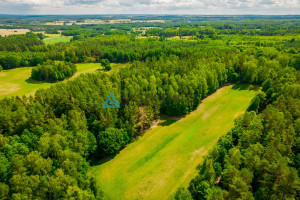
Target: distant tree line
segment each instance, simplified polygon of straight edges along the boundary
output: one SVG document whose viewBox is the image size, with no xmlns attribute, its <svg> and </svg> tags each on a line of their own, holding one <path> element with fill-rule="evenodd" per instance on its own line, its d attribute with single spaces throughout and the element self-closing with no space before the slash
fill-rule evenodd
<svg viewBox="0 0 300 200">
<path fill-rule="evenodd" d="M 37 35 L 33 33 L 29 32 L 23 35 L 14 35 L 6 37 L 0 37 L 0 51 L 13 51 L 17 52 L 28 51 L 34 51 L 36 46 L 42 45 L 43 43 Z"/>
</svg>

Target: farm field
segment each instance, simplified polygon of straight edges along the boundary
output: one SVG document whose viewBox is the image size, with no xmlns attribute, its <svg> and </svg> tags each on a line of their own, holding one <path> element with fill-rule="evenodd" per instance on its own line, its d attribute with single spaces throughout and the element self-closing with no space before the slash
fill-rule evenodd
<svg viewBox="0 0 300 200">
<path fill-rule="evenodd" d="M 230 85 L 222 88 L 205 99 L 203 101 L 197 109 L 178 121 L 170 120 L 163 121 L 148 131 L 134 142 L 130 144 L 112 159 L 97 166 L 93 167 L 90 173 L 97 179 L 106 199 L 112 200 L 123 199 L 170 199 L 175 193 L 177 188 L 181 186 L 187 186 L 189 182 L 196 174 L 196 167 L 201 161 L 210 148 L 215 144 L 220 136 L 224 135 L 233 127 L 235 118 L 245 112 L 251 100 L 255 95 L 258 88 L 246 85 Z"/>
<path fill-rule="evenodd" d="M 0 72 L 0 99 L 6 97 L 14 96 L 18 95 L 20 96 L 34 94 L 38 89 L 43 88 L 49 88 L 52 84 L 56 84 L 54 83 L 34 81 L 27 78 L 30 78 L 32 67 L 23 67 L 21 68 L 17 68 L 8 70 L 4 70 Z M 103 67 L 101 67 L 99 63 L 86 63 L 84 64 L 77 64 L 77 73 L 71 78 L 73 78 L 83 73 L 89 73 L 94 72 L 98 69 L 103 69 Z M 111 66 L 112 66 L 112 70 L 118 70 L 121 66 L 125 66 L 128 64 L 118 64 L 112 63 Z"/>
<path fill-rule="evenodd" d="M 0 29 L 0 36 L 2 36 L 2 37 L 11 35 L 26 34 L 27 32 L 31 32 L 30 31 L 29 29 Z"/>
</svg>

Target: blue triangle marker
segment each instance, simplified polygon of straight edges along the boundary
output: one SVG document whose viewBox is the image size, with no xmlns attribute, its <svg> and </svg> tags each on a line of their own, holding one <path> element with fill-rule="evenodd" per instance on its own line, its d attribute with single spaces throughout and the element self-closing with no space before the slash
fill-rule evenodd
<svg viewBox="0 0 300 200">
<path fill-rule="evenodd" d="M 111 91 L 105 102 L 103 106 L 101 107 L 104 108 L 120 108 L 120 106 L 118 102 L 114 96 L 112 92 Z"/>
</svg>

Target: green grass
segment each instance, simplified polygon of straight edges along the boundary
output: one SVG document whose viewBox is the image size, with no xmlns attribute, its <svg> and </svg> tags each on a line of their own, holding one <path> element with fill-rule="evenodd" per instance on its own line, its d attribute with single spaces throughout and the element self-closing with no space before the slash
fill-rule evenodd
<svg viewBox="0 0 300 200">
<path fill-rule="evenodd" d="M 186 187 L 191 179 L 196 175 L 196 167 L 210 148 L 216 143 L 219 137 L 227 133 L 234 126 L 234 119 L 245 111 L 256 92 L 254 89 L 249 89 L 247 85 L 238 85 L 236 86 L 227 86 L 220 89 L 215 93 L 206 98 L 197 109 L 183 118 L 177 121 L 169 120 L 159 123 L 157 127 L 152 128 L 134 142 L 130 144 L 112 159 L 97 166 L 93 167 L 90 173 L 95 177 L 104 193 L 105 199 L 117 200 L 122 199 L 170 199 L 178 187 L 182 186 Z"/>
<path fill-rule="evenodd" d="M 43 88 L 47 88 L 56 83 L 41 82 L 30 80 L 31 73 L 32 67 L 24 67 L 8 70 L 4 70 L 0 72 L 0 99 L 5 97 L 29 95 L 33 95 L 38 89 Z M 96 72 L 98 69 L 103 70 L 99 63 L 86 63 L 84 64 L 77 64 L 77 73 L 71 78 L 73 78 L 83 73 L 87 73 Z M 112 71 L 118 70 L 122 67 L 129 65 L 130 64 L 119 64 L 111 63 Z"/>
<path fill-rule="evenodd" d="M 64 36 L 60 34 L 44 34 L 48 37 L 44 39 L 44 41 L 46 45 L 51 44 L 53 44 L 61 42 L 70 42 L 70 41 L 72 38 L 72 36 Z"/>
</svg>

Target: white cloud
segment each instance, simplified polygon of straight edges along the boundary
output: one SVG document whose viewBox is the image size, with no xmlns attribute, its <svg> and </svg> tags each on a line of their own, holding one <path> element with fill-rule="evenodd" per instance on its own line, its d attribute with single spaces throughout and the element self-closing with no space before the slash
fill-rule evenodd
<svg viewBox="0 0 300 200">
<path fill-rule="evenodd" d="M 0 0 L 0 14 L 110 14 L 157 14 L 300 14 L 300 0 Z"/>
</svg>

